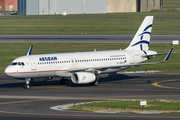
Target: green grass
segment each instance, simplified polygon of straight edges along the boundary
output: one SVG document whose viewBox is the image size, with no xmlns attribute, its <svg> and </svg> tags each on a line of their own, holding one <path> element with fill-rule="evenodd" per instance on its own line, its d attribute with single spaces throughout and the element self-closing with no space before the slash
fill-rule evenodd
<svg viewBox="0 0 180 120">
<path fill-rule="evenodd" d="M 37 54 L 56 53 L 62 53 L 75 52 L 92 51 L 95 49 L 97 49 L 97 51 L 108 50 L 117 50 L 121 48 L 122 49 L 126 48 L 129 44 L 130 43 L 1 43 L 0 46 L 0 74 L 2 74 L 4 73 L 4 69 L 11 63 L 11 61 L 18 57 L 25 55 L 26 55 L 30 46 L 30 45 L 34 45 L 34 47 L 32 53 L 33 54 Z M 167 53 L 172 47 L 174 48 L 173 52 L 179 52 L 176 54 L 172 54 L 168 62 L 160 64 L 152 65 L 145 65 L 137 68 L 133 68 L 127 69 L 128 71 L 145 70 L 150 70 L 169 71 L 179 71 L 180 69 L 180 60 L 179 62 L 180 56 L 180 46 L 173 46 L 169 43 L 151 43 L 150 46 L 150 50 L 153 50 L 158 52 L 159 53 Z M 147 62 L 154 62 L 161 61 L 163 60 L 165 56 L 164 55 L 162 56 L 158 56 Z"/>
<path fill-rule="evenodd" d="M 164 1 L 163 4 L 163 8 L 179 8 L 180 6 L 180 1 L 176 1 L 170 0 L 172 1 Z"/>
<path fill-rule="evenodd" d="M 81 110 L 87 109 L 91 109 L 93 111 L 99 110 L 97 111 L 104 110 L 119 110 L 124 113 L 136 112 L 151 111 L 156 111 L 168 113 L 179 113 L 180 107 L 180 102 L 178 101 L 168 101 L 170 102 L 164 101 L 156 101 L 148 100 L 147 102 L 147 106 L 143 107 L 143 108 L 138 105 L 140 105 L 140 101 L 136 100 L 138 101 L 109 101 L 101 102 L 87 103 L 80 106 L 78 105 L 74 107 L 73 105 L 71 108 L 76 108 L 74 109 L 81 108 Z"/>
<path fill-rule="evenodd" d="M 17 10 L 11 11 L 0 10 L 0 13 L 17 13 Z"/>
<path fill-rule="evenodd" d="M 161 15 L 180 15 L 180 12 L 178 11 L 157 11 L 155 12 L 127 12 L 117 13 L 113 13 L 103 14 L 106 15 L 123 15 L 125 16 L 128 15 L 126 16 L 131 15 L 147 15 L 145 16 L 149 15 L 147 16 Z"/>
<path fill-rule="evenodd" d="M 167 13 L 171 14 L 174 13 L 180 15 L 180 12 L 175 11 L 171 12 L 167 11 L 169 12 L 153 12 L 131 13 L 117 13 L 113 14 L 91 15 L 78 15 L 78 17 L 72 17 L 73 15 L 70 17 L 62 17 L 54 16 L 56 17 L 50 16 L 52 17 L 46 16 L 42 17 L 36 16 L 28 17 L 30 16 L 8 17 L 0 17 L 0 35 L 82 35 L 107 35 L 134 35 L 142 22 L 144 18 L 145 17 L 119 17 L 117 16 L 126 15 L 154 15 L 152 14 L 161 15 Z M 180 19 L 178 18 L 155 18 L 154 21 L 153 26 L 152 35 L 180 35 L 180 23 L 179 25 Z M 104 17 L 102 17 L 104 15 L 108 15 Z M 93 17 L 88 17 L 90 16 L 95 16 Z"/>
<path fill-rule="evenodd" d="M 71 111 L 84 112 L 94 112 L 92 111 L 87 110 L 75 109 L 66 109 L 63 111 Z"/>
<path fill-rule="evenodd" d="M 82 17 L 87 16 L 107 16 L 116 17 L 121 15 L 126 16 L 141 15 L 150 15 L 148 16 L 157 15 L 180 15 L 180 12 L 178 11 L 157 11 L 155 12 L 125 12 L 113 13 L 99 14 L 78 14 L 80 15 L 75 14 L 67 15 L 68 16 L 84 16 Z"/>
</svg>

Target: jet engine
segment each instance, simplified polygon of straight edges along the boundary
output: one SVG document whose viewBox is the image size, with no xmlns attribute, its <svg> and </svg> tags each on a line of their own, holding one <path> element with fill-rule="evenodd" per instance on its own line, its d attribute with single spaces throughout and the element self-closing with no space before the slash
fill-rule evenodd
<svg viewBox="0 0 180 120">
<path fill-rule="evenodd" d="M 35 82 L 41 82 L 50 80 L 54 77 L 46 77 L 44 78 L 33 78 L 32 81 Z"/>
<path fill-rule="evenodd" d="M 78 72 L 74 73 L 71 77 L 72 82 L 76 84 L 82 84 L 91 83 L 95 81 L 97 77 L 96 76 L 95 74 L 88 72 Z"/>
</svg>

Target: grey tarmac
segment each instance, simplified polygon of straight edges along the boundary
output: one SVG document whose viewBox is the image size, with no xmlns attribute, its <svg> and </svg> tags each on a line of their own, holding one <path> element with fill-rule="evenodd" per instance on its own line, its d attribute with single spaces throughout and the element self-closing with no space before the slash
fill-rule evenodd
<svg viewBox="0 0 180 120">
<path fill-rule="evenodd" d="M 80 85 L 75 85 L 71 83 L 67 86 L 59 84 L 59 78 L 55 78 L 51 81 L 35 83 L 32 83 L 30 89 L 23 89 L 24 81 L 11 78 L 4 75 L 0 75 L 0 118 L 5 119 L 31 119 L 60 119 L 71 119 L 75 120 L 80 119 L 129 119 L 127 120 L 134 119 L 166 119 L 180 119 L 180 114 L 138 114 L 120 113 L 116 114 L 108 113 L 100 113 L 78 112 L 71 112 L 59 111 L 51 110 L 50 107 L 65 104 L 72 103 L 87 102 L 99 100 L 104 101 L 110 100 L 139 99 L 143 100 L 146 99 L 180 99 L 180 70 L 175 72 L 159 72 L 151 73 L 147 72 L 143 73 L 127 73 L 105 74 L 101 75 L 99 80 L 100 84 L 99 86 L 89 86 L 88 84 Z"/>
<path fill-rule="evenodd" d="M 130 43 L 134 36 L 135 35 L 0 35 L 0 43 Z M 152 35 L 151 38 L 151 43 L 172 43 L 173 40 L 180 40 L 180 35 Z"/>
</svg>

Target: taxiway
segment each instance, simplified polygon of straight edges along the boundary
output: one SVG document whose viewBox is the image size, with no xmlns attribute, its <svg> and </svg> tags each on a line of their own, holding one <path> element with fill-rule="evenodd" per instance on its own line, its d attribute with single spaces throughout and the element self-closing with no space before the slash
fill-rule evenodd
<svg viewBox="0 0 180 120">
<path fill-rule="evenodd" d="M 67 86 L 61 85 L 59 83 L 59 78 L 55 78 L 51 81 L 35 83 L 32 83 L 30 89 L 23 89 L 24 81 L 18 80 L 11 78 L 7 77 L 4 75 L 0 75 L 0 118 L 10 119 L 14 118 L 15 119 L 49 119 L 47 118 L 56 119 L 60 118 L 65 119 L 127 119 L 180 119 L 179 114 L 122 114 L 124 113 L 113 114 L 78 112 L 74 112 L 56 111 L 49 109 L 53 106 L 71 103 L 86 102 L 100 100 L 104 101 L 109 100 L 135 99 L 180 99 L 180 71 L 177 72 L 165 72 L 145 73 L 134 73 L 136 74 L 129 73 L 105 74 L 100 76 L 100 85 L 95 87 L 96 86 L 89 86 L 88 84 L 82 85 L 75 85 L 71 83 Z"/>
</svg>

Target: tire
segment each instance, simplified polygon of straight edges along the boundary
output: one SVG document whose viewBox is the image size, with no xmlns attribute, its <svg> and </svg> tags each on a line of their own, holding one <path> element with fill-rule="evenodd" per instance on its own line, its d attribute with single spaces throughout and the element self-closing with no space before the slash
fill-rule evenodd
<svg viewBox="0 0 180 120">
<path fill-rule="evenodd" d="M 60 82 L 61 85 L 64 85 L 65 84 L 65 80 L 63 79 L 61 79 Z"/>
<path fill-rule="evenodd" d="M 61 85 L 68 85 L 69 84 L 69 80 L 67 79 L 61 79 L 60 82 Z"/>
<path fill-rule="evenodd" d="M 92 86 L 98 86 L 99 84 L 98 80 L 95 81 L 89 84 Z"/>
<path fill-rule="evenodd" d="M 65 79 L 65 85 L 68 85 L 69 84 L 69 80 L 67 79 Z"/>
<path fill-rule="evenodd" d="M 29 85 L 25 85 L 24 87 L 25 89 L 29 89 L 31 87 Z"/>
</svg>

